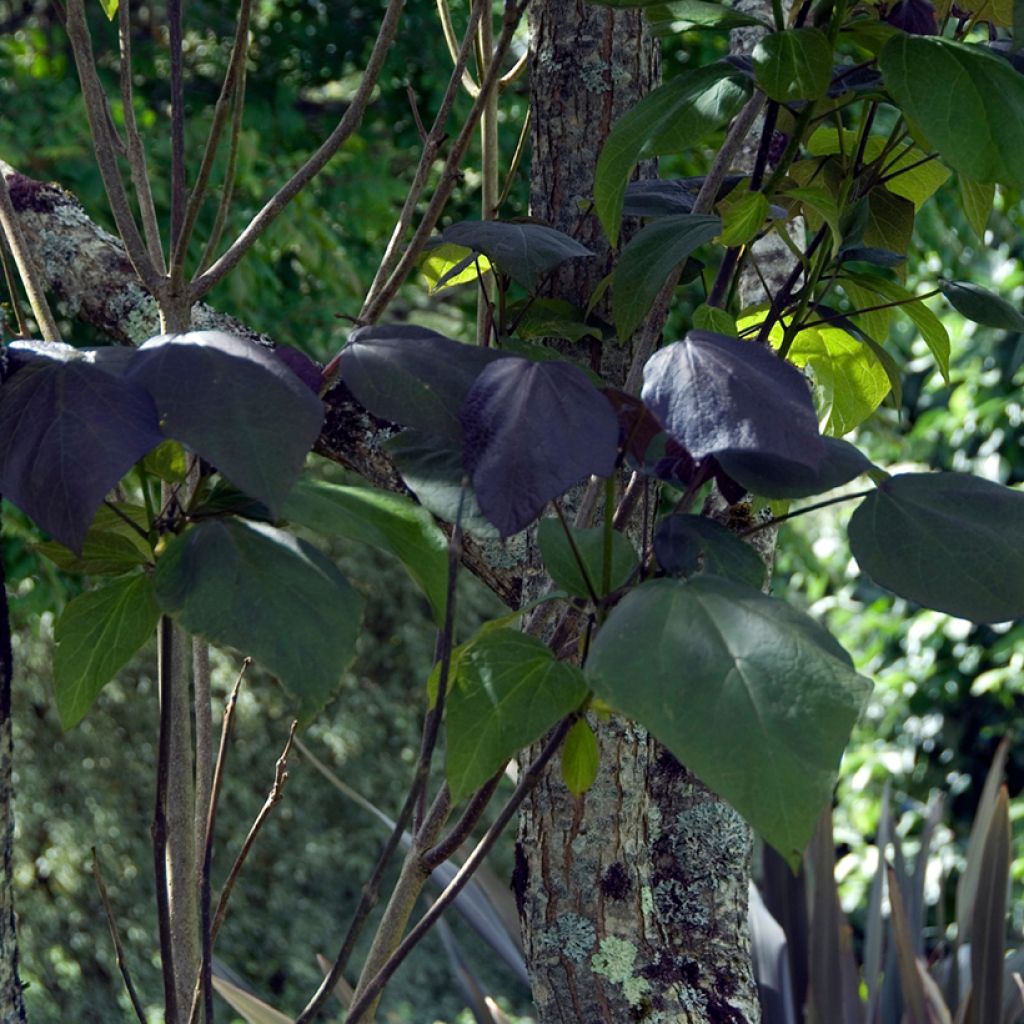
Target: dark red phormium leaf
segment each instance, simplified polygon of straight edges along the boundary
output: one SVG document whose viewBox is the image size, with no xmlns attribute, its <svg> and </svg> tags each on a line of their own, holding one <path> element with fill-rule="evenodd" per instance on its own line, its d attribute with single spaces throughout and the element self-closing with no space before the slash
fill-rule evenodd
<svg viewBox="0 0 1024 1024">
<path fill-rule="evenodd" d="M 29 356 L 0 386 L 0 491 L 60 543 L 78 553 L 95 513 L 106 495 L 140 458 L 163 441 L 153 400 L 142 386 L 106 372 L 82 357 L 55 352 L 55 358 Z"/>
<path fill-rule="evenodd" d="M 535 362 L 514 356 L 496 361 L 483 370 L 471 388 L 460 413 L 465 436 L 464 460 L 484 515 L 507 537 L 523 529 L 540 514 L 544 506 L 587 475 L 608 476 L 614 471 L 620 429 L 614 409 L 581 369 L 562 362 Z"/>
<path fill-rule="evenodd" d="M 773 456 L 815 468 L 825 454 L 809 389 L 803 375 L 762 345 L 696 329 L 683 339 L 660 350 L 645 365 L 642 399 L 664 428 L 697 459 L 727 451 L 752 452 Z"/>
<path fill-rule="evenodd" d="M 125 377 L 145 388 L 155 401 L 163 434 L 187 445 L 251 497 L 256 498 L 276 514 L 301 471 L 306 456 L 320 432 L 324 411 L 322 402 L 273 352 L 252 342 L 222 332 L 204 331 L 153 338 L 139 349 Z"/>
</svg>

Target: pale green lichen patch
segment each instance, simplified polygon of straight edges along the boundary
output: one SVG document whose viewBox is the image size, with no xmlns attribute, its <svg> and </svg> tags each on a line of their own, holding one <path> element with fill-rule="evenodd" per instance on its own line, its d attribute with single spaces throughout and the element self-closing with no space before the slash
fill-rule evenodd
<svg viewBox="0 0 1024 1024">
<path fill-rule="evenodd" d="M 625 940 L 613 936 L 602 939 L 599 949 L 591 959 L 591 966 L 594 973 L 612 983 L 621 986 L 624 996 L 632 1006 L 639 1006 L 650 989 L 649 981 L 634 972 L 637 955 L 636 946 Z"/>
<path fill-rule="evenodd" d="M 592 922 L 578 914 L 568 913 L 561 916 L 551 931 L 546 933 L 542 941 L 545 948 L 559 952 L 573 962 L 578 964 L 583 962 L 594 947 L 597 937 L 595 928 Z"/>
</svg>

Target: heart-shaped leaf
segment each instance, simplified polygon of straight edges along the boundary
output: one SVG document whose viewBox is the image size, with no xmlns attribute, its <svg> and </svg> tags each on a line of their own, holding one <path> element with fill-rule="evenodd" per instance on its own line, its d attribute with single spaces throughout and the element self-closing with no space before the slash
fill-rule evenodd
<svg viewBox="0 0 1024 1024">
<path fill-rule="evenodd" d="M 353 656 L 362 616 L 362 601 L 334 565 L 313 547 L 285 531 L 260 523 L 232 519 L 204 521 L 172 540 L 158 561 L 155 576 L 157 596 L 163 610 L 177 618 L 187 630 L 250 655 L 279 677 L 283 685 L 301 701 L 301 716 L 307 720 L 329 700 L 336 690 L 346 666 Z"/>
<path fill-rule="evenodd" d="M 284 504 L 283 516 L 323 534 L 340 536 L 373 546 L 397 557 L 430 601 L 437 623 L 444 623 L 448 576 L 447 539 L 427 510 L 402 496 L 367 487 L 340 486 L 323 481 L 301 479 Z"/>
<path fill-rule="evenodd" d="M 605 533 L 603 527 L 583 528 L 568 527 L 571 542 L 558 519 L 547 518 L 541 521 L 538 527 L 536 540 L 547 571 L 559 588 L 579 597 L 602 596 L 606 593 L 602 583 L 605 557 Z M 609 576 L 609 593 L 624 585 L 638 565 L 638 555 L 629 539 L 617 531 L 611 531 L 611 560 Z"/>
<path fill-rule="evenodd" d="M 776 456 L 745 452 L 722 452 L 717 455 L 717 460 L 726 474 L 752 493 L 772 499 L 790 499 L 822 494 L 842 485 L 876 468 L 856 447 L 839 439 L 823 437 L 824 455 L 818 466 L 811 468 L 802 463 Z"/>
<path fill-rule="evenodd" d="M 62 545 L 79 553 L 95 514 L 104 498 L 137 461 L 162 441 L 152 398 L 143 387 L 102 370 L 84 359 L 57 358 L 30 358 L 0 385 L 0 491 Z"/>
<path fill-rule="evenodd" d="M 446 715 L 447 735 L 447 777 L 453 800 L 463 799 L 489 780 L 517 751 L 540 738 L 551 727 L 581 703 L 588 689 L 579 668 L 558 660 L 542 642 L 511 629 L 487 631 L 467 647 L 459 662 L 457 678 L 449 693 Z"/>
<path fill-rule="evenodd" d="M 499 266 L 502 271 L 531 291 L 535 289 L 547 273 L 569 259 L 594 256 L 592 251 L 562 232 L 542 224 L 527 222 L 507 222 L 491 220 L 459 222 L 445 229 L 441 235 L 442 242 L 462 246 L 483 254 Z"/>
<path fill-rule="evenodd" d="M 373 414 L 383 419 L 461 443 L 463 436 L 458 414 L 468 392 L 482 369 L 501 356 L 496 350 L 462 344 L 428 329 L 407 325 L 385 325 L 354 330 L 339 359 L 341 378 L 360 402 Z"/>
<path fill-rule="evenodd" d="M 659 523 L 654 535 L 653 545 L 655 555 L 661 568 L 670 575 L 692 576 L 701 571 L 720 576 L 757 588 L 763 585 L 766 574 L 766 566 L 755 550 L 722 524 L 702 516 L 678 514 L 666 517 Z"/>
<path fill-rule="evenodd" d="M 79 555 L 54 541 L 36 544 L 36 550 L 54 562 L 65 572 L 92 575 L 118 575 L 152 560 L 153 553 L 145 535 L 148 526 L 145 508 L 122 503 L 116 503 L 99 507 L 85 538 Z"/>
<path fill-rule="evenodd" d="M 614 609 L 592 645 L 586 668 L 586 678 L 598 696 L 642 724 L 680 760 L 741 813 L 762 836 L 795 866 L 833 789 L 840 757 L 871 685 L 854 671 L 844 651 L 818 624 L 792 607 L 750 588 L 715 576 L 701 575 L 687 582 L 663 579 L 643 583 Z"/>
<path fill-rule="evenodd" d="M 879 55 L 879 65 L 887 88 L 908 119 L 949 166 L 980 183 L 995 182 L 1019 187 L 1024 186 L 1024 78 L 1005 60 L 981 48 L 938 37 L 925 37 L 898 33 L 884 46 Z"/>
<path fill-rule="evenodd" d="M 125 376 L 146 388 L 155 402 L 164 434 L 187 445 L 212 464 L 238 487 L 277 513 L 302 469 L 305 458 L 319 434 L 324 414 L 323 404 L 302 380 L 270 351 L 253 342 L 220 332 L 205 331 L 153 338 L 141 347 Z"/>
<path fill-rule="evenodd" d="M 70 729 L 80 721 L 90 709 L 103 687 L 154 633 L 160 614 L 151 577 L 145 573 L 135 573 L 83 594 L 70 601 L 57 621 L 54 634 L 56 643 L 53 666 L 56 704 L 63 728 Z"/>
<path fill-rule="evenodd" d="M 581 369 L 561 362 L 532 362 L 514 356 L 495 362 L 483 370 L 468 393 L 461 415 L 466 444 L 464 458 L 482 511 L 505 537 L 518 532 L 539 516 L 545 505 L 587 475 L 609 476 L 614 470 L 618 441 L 618 419 L 610 402 L 597 390 Z"/>
<path fill-rule="evenodd" d="M 829 87 L 832 77 L 832 47 L 827 36 L 820 29 L 804 27 L 769 33 L 756 46 L 753 52 L 754 69 L 758 85 L 772 99 L 782 103 L 803 99 L 817 99 L 823 96 Z"/>
<path fill-rule="evenodd" d="M 824 456 L 824 446 L 818 430 L 816 413 L 806 381 L 801 374 L 760 344 L 703 331 L 691 331 L 681 340 L 656 352 L 645 365 L 642 398 L 666 431 L 697 459 L 723 452 L 755 452 L 816 468 Z"/>
<path fill-rule="evenodd" d="M 678 266 L 699 246 L 711 241 L 722 227 L 719 217 L 683 214 L 663 217 L 646 226 L 632 238 L 622 251 L 613 273 L 612 284 L 612 310 L 618 338 L 627 340 L 643 320 L 672 271 Z"/>
<path fill-rule="evenodd" d="M 996 622 L 1024 616 L 1024 493 L 966 474 L 938 473 L 934 474 L 901 474 L 887 479 L 855 511 L 848 526 L 851 549 L 860 566 L 876 583 L 918 604 L 977 622 Z"/>
</svg>

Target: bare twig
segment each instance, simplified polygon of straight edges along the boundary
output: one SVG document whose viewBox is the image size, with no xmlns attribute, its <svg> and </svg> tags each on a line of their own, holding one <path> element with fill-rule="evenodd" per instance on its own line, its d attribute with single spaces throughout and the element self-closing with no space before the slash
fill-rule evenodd
<svg viewBox="0 0 1024 1024">
<path fill-rule="evenodd" d="M 537 783 L 543 770 L 559 748 L 579 713 L 575 712 L 568 716 L 552 731 L 537 758 L 522 774 L 518 785 L 498 816 L 445 889 L 420 920 L 409 932 L 377 973 L 365 986 L 353 1001 L 346 1019 L 351 1024 L 357 1024 L 377 998 L 387 982 L 411 951 L 448 908 L 469 881 L 527 795 Z"/>
<path fill-rule="evenodd" d="M 455 853 L 466 841 L 481 818 L 504 774 L 504 768 L 498 772 L 472 796 L 463 813 L 447 835 L 422 856 L 422 863 L 427 870 L 432 871 Z"/>
<path fill-rule="evenodd" d="M 207 189 L 224 128 L 243 77 L 249 48 L 249 29 L 252 0 L 241 0 L 233 44 L 223 83 L 214 108 L 210 130 L 195 183 L 189 195 L 183 218 L 180 235 L 176 240 L 171 260 L 171 275 L 176 281 L 183 275 L 186 254 Z"/>
<path fill-rule="evenodd" d="M 4 232 L 0 229 L 0 267 L 2 267 L 5 285 L 10 299 L 10 305 L 15 317 L 15 324 L 18 336 L 22 338 L 28 338 L 27 324 L 24 317 L 20 298 L 17 291 L 17 286 L 14 272 L 8 257 L 8 248 Z M 0 324 L 0 329 L 5 328 L 6 324 Z"/>
<path fill-rule="evenodd" d="M 78 71 L 97 162 L 116 226 L 136 274 L 155 297 L 161 295 L 164 279 L 151 260 L 134 218 L 117 162 L 117 146 L 110 120 L 107 100 L 95 66 L 91 39 L 84 11 L 84 0 L 67 0 L 66 15 L 66 29 Z"/>
<path fill-rule="evenodd" d="M 459 169 L 492 89 L 496 88 L 502 63 L 511 43 L 517 26 L 528 4 L 528 0 L 507 0 L 501 33 L 494 49 L 490 66 L 471 109 L 451 149 L 435 191 L 415 233 L 385 284 L 371 292 L 360 314 L 360 320 L 372 324 L 381 316 L 414 266 L 436 225 L 459 178 Z"/>
<path fill-rule="evenodd" d="M 167 11 L 170 57 L 171 129 L 171 223 L 170 244 L 172 254 L 177 253 L 181 244 L 186 206 L 187 174 L 185 162 L 185 123 L 183 49 L 183 0 L 167 0 Z M 170 261 L 173 288 L 178 278 L 175 272 L 175 260 L 173 255 Z"/>
<path fill-rule="evenodd" d="M 265 802 L 248 833 L 226 879 L 219 898 L 211 929 L 211 937 L 215 938 L 225 917 L 231 894 L 246 859 L 254 843 L 271 812 L 283 796 L 283 789 L 288 777 L 287 766 L 288 758 L 294 739 L 297 724 L 294 720 L 291 725 L 288 738 L 282 753 L 276 763 L 275 780 Z"/>
<path fill-rule="evenodd" d="M 474 4 L 465 36 L 461 45 L 454 55 L 455 66 L 429 133 L 424 141 L 422 153 L 397 221 L 369 290 L 360 319 L 375 300 L 376 295 L 382 289 L 401 258 L 400 247 L 411 224 L 418 204 L 422 196 L 435 160 L 445 137 L 445 126 L 459 91 L 459 83 L 467 64 L 475 32 L 482 13 L 480 6 Z"/>
<path fill-rule="evenodd" d="M 141 1024 L 147 1024 L 146 1015 L 132 980 L 125 957 L 123 947 L 106 886 L 102 874 L 96 849 L 92 846 L 92 870 L 102 903 L 114 946 L 117 965 L 135 1014 Z"/>
<path fill-rule="evenodd" d="M 9 246 L 30 303 L 35 318 L 45 341 L 57 342 L 61 341 L 58 327 L 51 311 L 42 286 L 39 271 L 25 242 L 4 174 L 0 169 L 0 226 Z M 15 292 L 9 284 L 13 306 L 17 307 Z"/>
<path fill-rule="evenodd" d="M 131 4 L 126 1 L 118 5 L 119 69 L 126 142 L 126 152 L 132 181 L 139 206 L 146 246 L 150 258 L 157 271 L 162 274 L 166 272 L 166 267 L 150 181 L 147 169 L 145 153 L 135 116 L 132 77 L 131 22 Z"/>
<path fill-rule="evenodd" d="M 479 92 L 479 85 L 467 69 L 465 60 L 462 56 L 462 47 L 458 45 L 457 38 L 452 21 L 448 0 L 437 0 L 437 9 L 445 41 L 457 74 L 461 79 L 463 86 L 468 94 L 475 98 Z M 476 33 L 476 24 L 479 20 L 482 9 L 480 4 L 473 4 L 469 24 L 463 40 L 472 42 Z"/>
<path fill-rule="evenodd" d="M 278 191 L 255 216 L 223 255 L 206 271 L 193 279 L 191 293 L 193 300 L 199 299 L 232 270 L 294 197 L 316 176 L 360 125 L 381 72 L 387 55 L 396 35 L 404 0 L 389 0 L 374 46 L 355 95 L 338 125 L 310 158 Z"/>
</svg>

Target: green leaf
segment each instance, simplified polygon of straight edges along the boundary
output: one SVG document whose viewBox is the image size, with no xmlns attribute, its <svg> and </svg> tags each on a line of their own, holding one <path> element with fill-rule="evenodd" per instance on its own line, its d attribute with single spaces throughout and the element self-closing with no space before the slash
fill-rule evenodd
<svg viewBox="0 0 1024 1024">
<path fill-rule="evenodd" d="M 732 337 L 738 336 L 737 324 L 735 318 L 725 310 L 705 304 L 701 304 L 693 312 L 693 327 Z"/>
<path fill-rule="evenodd" d="M 950 343 L 948 333 L 939 318 L 912 292 L 897 283 L 872 275 L 844 272 L 844 281 L 848 279 L 889 302 L 900 303 L 894 308 L 910 318 L 914 323 L 932 354 L 945 381 L 949 382 Z"/>
<path fill-rule="evenodd" d="M 594 185 L 595 208 L 603 227 L 613 245 L 617 243 L 626 184 L 634 166 L 641 159 L 690 149 L 737 114 L 750 95 L 751 86 L 744 76 L 729 64 L 720 62 L 684 72 L 650 93 L 617 121 L 604 145 L 597 166 Z"/>
<path fill-rule="evenodd" d="M 539 523 L 536 541 L 548 573 L 560 588 L 576 596 L 588 598 L 591 594 L 584 571 L 596 595 L 602 596 L 602 586 L 604 555 L 604 531 L 602 527 L 584 528 L 569 527 L 576 553 L 558 519 L 546 518 Z M 612 531 L 612 561 L 610 579 L 612 591 L 625 584 L 637 566 L 638 558 L 632 543 L 620 532 Z M 583 561 L 583 569 L 577 560 L 576 552 Z"/>
<path fill-rule="evenodd" d="M 151 578 L 146 573 L 137 573 L 117 580 L 95 590 L 84 593 L 68 603 L 55 626 L 56 647 L 53 665 L 57 709 L 64 729 L 70 729 L 82 719 L 92 706 L 102 688 L 153 634 L 160 615 Z"/>
<path fill-rule="evenodd" d="M 831 231 L 833 242 L 833 250 L 837 249 L 842 240 L 842 232 L 840 226 L 840 211 L 833 195 L 825 188 L 812 186 L 789 189 L 780 198 L 800 201 L 812 229 L 816 228 L 822 222 L 827 223 Z"/>
<path fill-rule="evenodd" d="M 803 99 L 819 99 L 827 91 L 832 75 L 832 47 L 826 35 L 817 28 L 798 28 L 770 33 L 757 44 L 753 52 L 753 64 L 757 83 L 770 98 L 782 103 Z"/>
<path fill-rule="evenodd" d="M 83 543 L 81 555 L 77 555 L 69 549 L 54 541 L 41 542 L 35 547 L 39 552 L 54 562 L 65 572 L 90 575 L 117 575 L 150 561 L 153 553 L 145 537 L 138 532 L 148 529 L 146 511 L 142 507 L 117 502 L 113 508 L 103 504 L 97 512 Z M 125 517 L 138 526 L 139 530 L 134 529 Z"/>
<path fill-rule="evenodd" d="M 247 1024 L 292 1024 L 292 1019 L 243 989 L 222 978 L 214 976 L 212 982 L 215 990 Z"/>
<path fill-rule="evenodd" d="M 307 720 L 332 697 L 343 671 L 353 656 L 362 614 L 362 600 L 330 561 L 309 544 L 284 531 L 265 524 L 232 519 L 201 522 L 171 541 L 156 565 L 155 582 L 159 604 L 188 630 L 218 644 L 229 645 L 263 663 L 301 703 L 301 716 Z"/>
<path fill-rule="evenodd" d="M 956 310 L 967 319 L 979 324 L 998 329 L 1017 332 L 1024 332 L 1024 315 L 1012 304 L 998 295 L 980 286 L 967 282 L 957 282 L 942 280 L 941 285 L 943 294 Z"/>
<path fill-rule="evenodd" d="M 420 270 L 428 285 L 428 294 L 434 294 L 458 285 L 478 280 L 481 275 L 491 270 L 490 262 L 484 254 L 476 254 L 470 248 L 452 243 L 440 243 L 427 251 L 420 263 Z"/>
<path fill-rule="evenodd" d="M 755 550 L 725 526 L 708 518 L 697 515 L 676 514 L 663 519 L 656 530 L 653 543 L 654 552 L 659 564 L 666 573 L 688 577 L 703 572 L 719 576 L 757 588 L 763 585 L 767 569 Z"/>
<path fill-rule="evenodd" d="M 867 335 L 883 343 L 888 339 L 892 312 L 890 308 L 874 309 L 887 301 L 876 293 L 865 288 L 845 275 L 839 282 L 853 308 L 849 314 Z"/>
<path fill-rule="evenodd" d="M 855 510 L 848 527 L 851 549 L 860 566 L 876 583 L 918 604 L 977 622 L 998 622 L 1024 616 L 1024 494 L 974 476 L 949 473 L 903 474 L 889 478 Z"/>
<path fill-rule="evenodd" d="M 142 467 L 145 472 L 154 475 L 159 479 L 168 483 L 180 483 L 185 480 L 188 470 L 188 458 L 182 445 L 176 441 L 169 440 L 160 444 L 143 458 Z"/>
<path fill-rule="evenodd" d="M 555 299 L 531 299 L 508 305 L 506 316 L 515 337 L 526 339 L 556 337 L 578 342 L 586 337 L 601 337 L 601 326 L 585 323 L 584 312 L 566 301 Z M 556 358 L 565 358 L 562 354 L 556 352 Z"/>
<path fill-rule="evenodd" d="M 402 496 L 367 487 L 343 486 L 302 478 L 285 501 L 283 517 L 323 534 L 340 536 L 375 547 L 398 558 L 429 600 L 438 625 L 444 622 L 448 579 L 448 541 L 427 509 Z"/>
<path fill-rule="evenodd" d="M 659 218 L 646 226 L 632 238 L 622 252 L 613 273 L 612 290 L 612 311 L 618 337 L 622 340 L 628 339 L 650 310 L 660 290 L 672 272 L 699 246 L 712 240 L 722 227 L 717 216 L 680 214 Z"/>
<path fill-rule="evenodd" d="M 560 753 L 562 777 L 570 791 L 577 796 L 582 795 L 591 787 L 597 776 L 600 758 L 597 740 L 593 730 L 585 719 L 581 718 L 575 722 L 567 735 Z"/>
<path fill-rule="evenodd" d="M 658 36 L 674 35 L 695 28 L 715 28 L 725 30 L 750 26 L 772 27 L 771 22 L 739 11 L 727 4 L 705 0 L 672 0 L 668 2 L 661 0 L 651 0 L 643 5 L 653 33 Z M 611 0 L 592 0 L 592 2 L 615 6 L 626 6 Z M 642 6 L 636 2 L 629 6 Z"/>
<path fill-rule="evenodd" d="M 985 230 L 992 211 L 995 197 L 995 185 L 991 183 L 980 183 L 961 173 L 958 178 L 962 207 L 967 220 L 979 241 L 984 241 Z"/>
<path fill-rule="evenodd" d="M 718 205 L 722 216 L 720 237 L 716 240 L 722 245 L 729 247 L 744 245 L 752 241 L 764 225 L 769 213 L 769 205 L 767 197 L 761 192 L 746 191 L 738 194 L 732 193 Z"/>
<path fill-rule="evenodd" d="M 101 6 L 109 21 L 112 21 L 117 14 L 119 4 L 119 0 L 99 0 Z"/>
<path fill-rule="evenodd" d="M 497 630 L 479 637 L 459 661 L 457 684 L 451 688 L 447 708 L 447 777 L 453 800 L 462 800 L 488 781 L 519 750 L 540 738 L 545 732 L 580 704 L 588 691 L 580 669 L 558 660 L 542 642 L 513 630 Z"/>
<path fill-rule="evenodd" d="M 879 186 L 868 192 L 868 216 L 863 232 L 863 244 L 868 247 L 880 248 L 903 256 L 907 255 L 912 241 L 914 222 L 914 207 L 912 202 Z"/>
<path fill-rule="evenodd" d="M 687 582 L 663 579 L 646 582 L 629 594 L 612 612 L 591 648 L 585 675 L 598 696 L 642 724 L 682 762 L 739 811 L 763 837 L 795 867 L 832 792 L 840 757 L 871 685 L 854 671 L 845 653 L 826 631 L 799 611 L 756 590 L 718 577 L 702 575 Z"/>
<path fill-rule="evenodd" d="M 935 37 L 924 37 L 899 33 L 888 42 L 879 54 L 879 66 L 888 90 L 918 131 L 951 167 L 981 183 L 997 182 L 1024 187 L 1024 78 L 1008 62 L 979 48 Z"/>
</svg>

